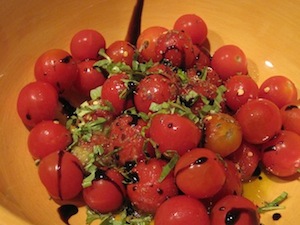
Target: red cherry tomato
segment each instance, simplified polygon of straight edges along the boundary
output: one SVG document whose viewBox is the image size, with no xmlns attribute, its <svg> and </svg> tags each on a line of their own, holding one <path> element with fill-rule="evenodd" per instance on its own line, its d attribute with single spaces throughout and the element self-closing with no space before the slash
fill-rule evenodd
<svg viewBox="0 0 300 225">
<path fill-rule="evenodd" d="M 93 89 L 102 85 L 106 79 L 107 78 L 103 75 L 104 74 L 93 67 L 93 66 L 96 61 L 94 60 L 86 60 L 88 61 L 83 61 L 78 63 L 78 70 L 79 70 L 77 79 L 75 81 L 74 86 L 79 93 L 87 97 L 91 96 L 90 95 L 90 91 Z"/>
<path fill-rule="evenodd" d="M 211 64 L 211 57 L 209 52 L 204 48 L 194 44 L 193 47 L 194 54 L 196 58 L 195 65 L 198 70 L 203 69 L 205 67 L 209 67 Z"/>
<path fill-rule="evenodd" d="M 206 116 L 203 121 L 204 125 L 204 133 L 205 131 L 204 140 L 204 147 L 209 149 L 219 154 L 223 157 L 228 155 L 237 150 L 240 145 L 242 141 L 242 132 L 241 128 L 239 124 L 235 118 L 227 114 L 223 113 L 216 113 Z"/>
<path fill-rule="evenodd" d="M 243 184 L 241 178 L 241 174 L 234 163 L 228 159 L 224 159 L 225 167 L 226 180 L 223 186 L 220 191 L 211 198 L 205 200 L 209 200 L 209 206 L 213 205 L 218 201 L 224 197 L 228 195 L 242 195 L 243 191 Z"/>
<path fill-rule="evenodd" d="M 235 163 L 240 172 L 241 176 L 241 180 L 244 182 L 248 181 L 252 178 L 253 174 L 258 166 L 259 163 L 261 158 L 261 153 L 259 147 L 256 145 L 250 144 L 245 141 L 243 141 L 239 148 L 234 152 L 230 155 L 228 157 L 231 161 Z"/>
<path fill-rule="evenodd" d="M 269 141 L 262 146 L 262 162 L 266 169 L 268 171 L 277 176 L 282 177 L 286 177 L 294 175 L 298 173 L 299 176 L 300 160 L 300 136 L 297 134 L 291 131 L 282 130 L 281 132 L 277 134 L 274 138 Z"/>
<path fill-rule="evenodd" d="M 226 104 L 229 108 L 235 112 L 244 104 L 250 99 L 254 99 L 258 98 L 258 94 L 259 90 L 258 86 L 256 83 L 250 76 L 246 75 L 237 75 L 229 78 L 225 83 L 226 90 L 225 95 Z"/>
<path fill-rule="evenodd" d="M 159 152 L 163 153 L 169 150 L 174 150 L 180 155 L 182 155 L 189 150 L 197 147 L 201 139 L 202 133 L 200 129 L 192 121 L 185 117 L 181 116 L 177 114 L 156 114 L 150 122 L 150 126 L 148 132 L 149 132 L 149 136 L 157 145 Z"/>
<path fill-rule="evenodd" d="M 266 79 L 261 85 L 259 89 L 259 97 L 268 99 L 269 100 L 273 102 L 280 108 L 289 103 L 297 100 L 297 89 L 295 85 L 291 80 L 286 77 L 281 75 L 276 75 L 278 76 L 273 76 Z"/>
<path fill-rule="evenodd" d="M 247 65 L 247 60 L 246 56 L 242 50 L 237 46 L 233 45 L 224 45 L 217 49 L 214 53 L 212 57 L 211 65 L 212 67 L 221 78 L 221 79 L 225 81 L 226 80 L 230 77 L 236 75 L 244 75 L 248 74 Z"/>
<path fill-rule="evenodd" d="M 62 93 L 70 89 L 77 77 L 78 71 L 77 64 L 69 53 L 61 49 L 51 49 L 42 54 L 37 60 L 35 64 L 34 71 L 35 78 L 39 81 L 43 81 L 47 82 L 51 84 L 56 88 L 59 93 Z"/>
<path fill-rule="evenodd" d="M 191 37 L 193 44 L 199 45 L 203 44 L 203 43 L 206 39 L 208 31 L 207 26 L 205 22 L 202 18 L 197 15 L 193 14 L 185 14 L 181 16 L 176 20 L 173 28 L 176 30 L 183 31 Z"/>
<path fill-rule="evenodd" d="M 122 62 L 129 66 L 132 66 L 132 62 L 134 58 L 135 50 L 135 46 L 126 41 L 116 41 L 111 44 L 111 46 L 110 44 L 106 50 L 106 54 L 111 58 L 113 62 L 117 63 L 118 62 Z"/>
<path fill-rule="evenodd" d="M 242 129 L 244 139 L 250 143 L 255 144 L 261 144 L 266 142 L 269 140 L 281 130 L 282 124 L 282 120 L 281 116 L 280 111 L 276 105 L 272 102 L 266 99 L 255 99 L 250 101 L 249 101 L 242 106 L 237 112 L 235 116 L 240 125 Z"/>
<path fill-rule="evenodd" d="M 53 86 L 48 83 L 38 81 L 36 82 L 32 82 L 23 87 L 20 92 L 18 97 L 17 104 L 17 110 L 19 115 L 21 119 L 25 125 L 31 128 L 40 122 L 44 120 L 54 120 L 58 106 L 58 96 L 57 92 Z"/>
<path fill-rule="evenodd" d="M 70 45 L 70 50 L 72 55 L 76 60 L 81 61 L 88 59 L 95 59 L 93 60 L 99 59 L 99 57 L 98 53 L 100 49 L 105 49 L 106 45 L 105 39 L 104 38 L 102 34 L 95 30 L 91 29 L 83 29 L 85 30 L 81 30 L 74 35 L 71 40 Z"/>
<path fill-rule="evenodd" d="M 230 224 L 239 225 L 259 225 L 260 216 L 259 216 L 257 208 L 252 202 L 244 197 L 235 195 L 227 195 L 216 203 L 213 208 L 210 215 L 211 219 L 211 225 L 226 225 Z"/>
<path fill-rule="evenodd" d="M 298 100 L 299 101 L 294 101 L 286 105 L 281 108 L 282 121 L 283 129 L 286 130 L 292 131 L 300 135 L 300 101 Z"/>
<path fill-rule="evenodd" d="M 47 190 L 49 194 L 53 199 L 64 200 L 68 200 L 74 198 L 81 192 L 82 188 L 83 173 L 80 162 L 75 156 L 68 152 L 64 151 L 58 151 L 50 154 L 44 157 L 40 162 L 38 168 L 38 173 L 41 181 Z"/>
<path fill-rule="evenodd" d="M 106 79 L 102 86 L 101 97 L 102 99 L 111 103 L 113 107 L 115 116 L 116 115 L 120 115 L 123 110 L 125 109 L 127 100 L 126 98 L 127 88 L 124 82 L 124 80 L 129 79 L 128 75 L 124 73 L 118 73 L 120 74 L 116 74 L 112 75 Z"/>
<path fill-rule="evenodd" d="M 127 192 L 128 196 L 134 207 L 135 207 L 140 211 L 147 213 L 155 214 L 157 209 L 163 202 L 169 198 L 178 194 L 178 190 L 175 184 L 175 180 L 172 171 L 161 181 L 159 180 L 162 172 L 163 167 L 168 163 L 160 159 L 152 158 L 146 162 L 145 160 L 138 162 L 136 166 L 131 170 L 131 177 L 134 177 L 133 182 L 127 185 Z"/>
<path fill-rule="evenodd" d="M 180 94 L 181 100 L 184 104 L 185 106 L 190 107 L 193 113 L 197 115 L 199 115 L 199 113 L 205 105 L 203 98 L 214 101 L 214 100 L 217 96 L 217 88 L 218 87 L 206 80 L 198 79 L 191 79 L 190 82 L 180 88 Z M 191 92 L 193 92 L 198 95 L 196 97 L 189 98 Z"/>
<path fill-rule="evenodd" d="M 72 141 L 71 132 L 67 130 L 65 126 L 56 121 L 42 121 L 35 126 L 30 132 L 28 138 L 28 147 L 30 152 L 34 159 L 41 159 L 51 153 L 56 151 L 65 150 Z"/>
<path fill-rule="evenodd" d="M 156 212 L 154 219 L 154 225 L 165 225 L 169 224 L 176 225 L 184 225 L 188 224 L 199 225 L 210 225 L 210 220 L 206 209 L 202 203 L 198 200 L 188 196 L 184 195 L 178 195 L 180 196 L 175 196 L 167 200 L 160 205 Z"/>
<path fill-rule="evenodd" d="M 121 165 L 125 165 L 126 162 L 137 161 L 144 159 L 148 156 L 153 155 L 153 151 L 150 144 L 145 148 L 146 141 L 145 137 L 143 137 L 142 133 L 142 129 L 146 127 L 147 123 L 137 116 L 133 115 L 122 114 L 122 115 L 118 117 L 114 120 L 110 126 L 110 133 L 109 138 L 111 145 L 112 149 L 119 148 L 121 150 L 117 152 L 117 157 L 116 157 L 118 161 Z"/>
<path fill-rule="evenodd" d="M 110 169 L 106 171 L 100 169 L 96 171 L 96 177 L 94 181 L 93 179 L 92 185 L 87 187 L 83 189 L 83 198 L 86 204 L 93 210 L 100 213 L 109 213 L 117 211 L 122 205 L 124 201 L 125 195 L 125 187 L 123 183 L 123 177 L 120 173 L 113 169 Z"/>
<path fill-rule="evenodd" d="M 225 167 L 223 163 L 220 159 L 218 155 L 212 151 L 208 149 L 202 148 L 196 148 L 187 152 L 180 157 L 175 167 L 174 172 L 177 186 L 184 194 L 200 199 L 208 198 L 212 197 L 221 190 L 226 180 Z"/>
<path fill-rule="evenodd" d="M 149 113 L 151 110 L 149 109 L 152 102 L 159 104 L 167 101 L 171 101 L 175 100 L 178 92 L 177 88 L 175 84 L 171 82 L 171 80 L 166 77 L 162 75 L 156 74 L 152 74 L 148 76 L 141 80 L 136 89 L 134 96 L 134 102 L 136 107 L 139 112 Z"/>
<path fill-rule="evenodd" d="M 155 53 L 155 48 L 158 37 L 163 33 L 167 31 L 167 29 L 163 27 L 159 26 L 152 26 L 142 31 L 137 40 L 137 44 L 136 45 L 142 59 L 142 60 L 147 62 L 152 59 L 154 61 L 157 57 L 157 55 Z"/>
<path fill-rule="evenodd" d="M 182 68 L 191 68 L 194 64 L 196 59 L 195 55 L 193 51 L 193 44 L 191 38 L 186 34 L 182 31 L 173 30 L 169 30 L 169 31 L 164 33 L 158 37 L 156 44 L 155 52 L 157 56 L 159 56 L 158 60 L 154 60 L 154 62 L 158 62 L 163 61 L 172 65 L 172 66 L 176 66 Z"/>
</svg>

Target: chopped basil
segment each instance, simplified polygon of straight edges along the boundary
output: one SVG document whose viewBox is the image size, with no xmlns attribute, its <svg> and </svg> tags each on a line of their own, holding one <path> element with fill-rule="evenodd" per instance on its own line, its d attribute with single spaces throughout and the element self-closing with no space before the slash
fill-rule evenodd
<svg viewBox="0 0 300 225">
<path fill-rule="evenodd" d="M 284 206 L 280 206 L 281 203 L 287 199 L 288 195 L 288 193 L 286 192 L 282 192 L 280 195 L 271 202 L 266 202 L 264 206 L 258 208 L 259 213 L 262 213 L 268 211 L 276 210 L 281 209 L 285 209 L 285 207 Z"/>
</svg>

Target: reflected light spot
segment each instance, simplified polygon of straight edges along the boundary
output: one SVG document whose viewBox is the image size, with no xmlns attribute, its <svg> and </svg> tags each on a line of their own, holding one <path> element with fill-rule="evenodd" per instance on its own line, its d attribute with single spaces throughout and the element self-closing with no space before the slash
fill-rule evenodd
<svg viewBox="0 0 300 225">
<path fill-rule="evenodd" d="M 271 63 L 273 62 L 271 62 L 267 60 L 266 59 L 265 64 L 266 66 L 270 68 L 274 68 L 273 64 Z"/>
</svg>

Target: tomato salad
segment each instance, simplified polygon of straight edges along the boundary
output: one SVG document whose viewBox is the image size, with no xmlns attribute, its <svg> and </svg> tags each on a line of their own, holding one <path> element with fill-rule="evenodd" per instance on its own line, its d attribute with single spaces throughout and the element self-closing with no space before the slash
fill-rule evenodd
<svg viewBox="0 0 300 225">
<path fill-rule="evenodd" d="M 91 29 L 82 30 L 75 34 L 70 42 L 70 53 L 61 49 L 52 49 L 44 53 L 37 59 L 34 72 L 36 80 L 27 85 L 20 91 L 17 106 L 18 113 L 23 122 L 30 130 L 28 141 L 29 151 L 36 162 L 39 176 L 52 199 L 63 204 L 82 197 L 87 209 L 87 225 L 99 218 L 103 224 L 148 224 L 163 225 L 167 224 L 180 225 L 186 224 L 203 225 L 239 224 L 248 225 L 260 224 L 260 212 L 275 209 L 288 196 L 285 192 L 268 205 L 259 207 L 243 196 L 243 183 L 251 181 L 257 168 L 279 177 L 298 178 L 300 166 L 300 144 L 300 122 L 300 105 L 295 84 L 283 75 L 274 75 L 258 85 L 248 73 L 246 54 L 237 45 L 223 45 L 212 53 L 204 47 L 207 39 L 207 27 L 202 18 L 194 14 L 185 14 L 176 20 L 173 27 L 152 26 L 142 31 L 135 44 L 120 39 L 107 46 L 103 34 Z"/>
</svg>

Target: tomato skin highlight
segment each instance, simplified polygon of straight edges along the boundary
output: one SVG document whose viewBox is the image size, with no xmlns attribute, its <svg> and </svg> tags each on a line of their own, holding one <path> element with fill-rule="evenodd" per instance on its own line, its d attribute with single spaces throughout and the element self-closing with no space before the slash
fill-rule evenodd
<svg viewBox="0 0 300 225">
<path fill-rule="evenodd" d="M 240 225 L 259 225 L 260 223 L 259 221 L 260 217 L 258 213 L 257 207 L 251 201 L 244 197 L 235 195 L 227 195 L 216 203 L 213 208 L 210 215 L 211 221 L 211 225 L 225 225 L 229 224 Z"/>
<path fill-rule="evenodd" d="M 210 220 L 205 207 L 200 201 L 194 198 L 184 195 L 179 195 L 170 198 L 161 204 L 158 208 L 154 218 L 154 225 L 165 225 L 169 224 L 176 225 L 187 225 L 185 224 L 194 225 L 210 225 Z"/>
<path fill-rule="evenodd" d="M 28 137 L 28 148 L 31 154 L 34 159 L 41 159 L 51 153 L 56 151 L 65 150 L 72 141 L 71 132 L 67 130 L 65 126 L 54 121 L 50 121 L 46 120 L 48 121 L 43 121 L 39 123 L 34 127 L 31 130 Z"/>
<path fill-rule="evenodd" d="M 189 150 L 197 147 L 201 139 L 202 131 L 190 120 L 177 114 L 157 114 L 152 118 L 149 129 L 149 136 L 158 146 L 158 150 L 163 153 L 169 150 L 174 150 L 180 155 L 182 155 Z"/>
<path fill-rule="evenodd" d="M 50 154 L 43 158 L 40 162 L 38 168 L 38 173 L 41 181 L 47 190 L 49 194 L 53 199 L 64 200 L 69 200 L 74 198 L 79 195 L 82 190 L 83 170 L 82 170 L 80 161 L 75 156 L 68 152 L 64 151 L 58 151 Z"/>
<path fill-rule="evenodd" d="M 235 117 L 239 123 L 242 129 L 243 134 L 243 138 L 250 143 L 255 144 L 261 144 L 266 142 L 269 140 L 281 130 L 282 124 L 282 120 L 279 108 L 272 102 L 266 99 L 259 98 L 249 101 L 242 106 L 240 108 L 235 115 Z"/>
<path fill-rule="evenodd" d="M 55 118 L 56 112 L 58 108 L 58 96 L 57 92 L 53 86 L 46 82 L 36 81 L 37 82 L 32 82 L 24 86 L 19 93 L 17 101 L 17 110 L 18 114 L 22 121 L 27 127 L 31 128 L 40 122 L 44 120 L 52 120 Z"/>
<path fill-rule="evenodd" d="M 209 198 L 212 197 L 221 190 L 226 180 L 225 167 L 222 161 L 219 159 L 217 154 L 210 150 L 205 148 L 195 148 L 185 153 L 185 154 L 180 157 L 175 167 L 174 172 L 177 186 L 183 193 L 192 197 L 199 199 Z"/>
</svg>

